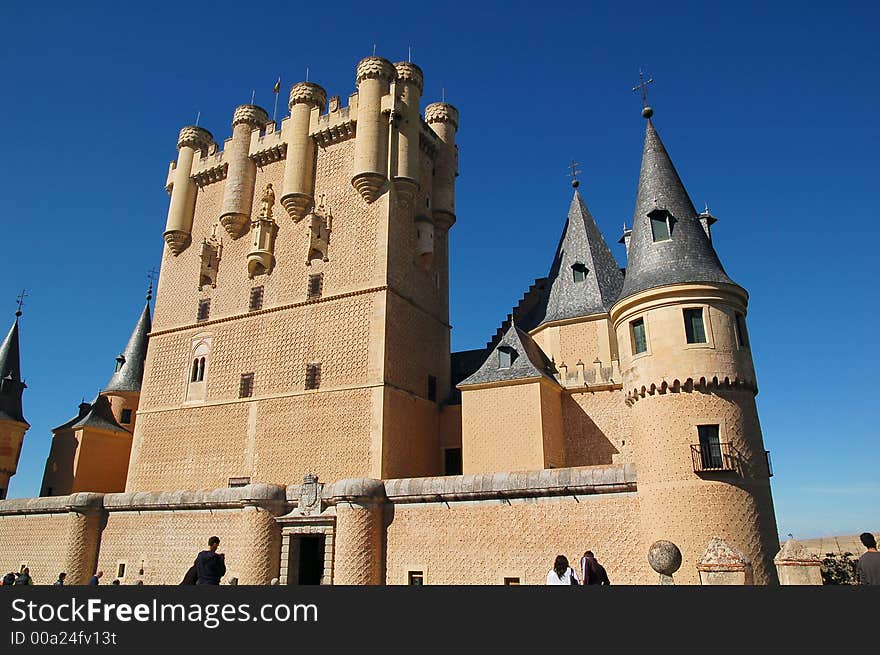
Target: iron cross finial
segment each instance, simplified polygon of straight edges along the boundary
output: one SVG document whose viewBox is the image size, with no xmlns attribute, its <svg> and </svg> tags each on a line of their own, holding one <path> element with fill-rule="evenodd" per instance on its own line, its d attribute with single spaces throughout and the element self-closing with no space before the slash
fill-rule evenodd
<svg viewBox="0 0 880 655">
<path fill-rule="evenodd" d="M 159 271 L 154 267 L 147 272 L 148 275 L 149 285 L 147 296 L 147 301 L 151 300 L 153 291 L 154 281 L 158 280 Z"/>
<path fill-rule="evenodd" d="M 24 305 L 24 298 L 28 297 L 29 294 L 26 293 L 26 289 L 23 289 L 21 293 L 17 296 L 16 300 L 17 306 L 16 317 L 20 317 L 22 314 L 21 310 Z"/>
<path fill-rule="evenodd" d="M 639 70 L 639 83 L 631 89 L 635 92 L 640 91 L 642 97 L 643 105 L 642 116 L 647 119 L 650 119 L 653 114 L 653 109 L 648 105 L 647 94 L 647 87 L 649 84 L 654 82 L 653 77 L 646 80 L 641 67 Z"/>
<path fill-rule="evenodd" d="M 566 175 L 572 178 L 572 186 L 576 189 L 579 185 L 578 175 L 582 172 L 579 169 L 580 164 L 572 159 L 567 169 L 569 171 Z"/>
</svg>

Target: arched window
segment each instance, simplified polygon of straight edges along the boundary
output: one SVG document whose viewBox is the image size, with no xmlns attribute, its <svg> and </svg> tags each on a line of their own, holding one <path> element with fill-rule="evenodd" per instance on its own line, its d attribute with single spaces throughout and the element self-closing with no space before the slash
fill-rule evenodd
<svg viewBox="0 0 880 655">
<path fill-rule="evenodd" d="M 581 262 L 576 262 L 571 266 L 573 278 L 573 282 L 583 282 L 586 278 L 588 271 L 587 267 Z"/>
<path fill-rule="evenodd" d="M 204 379 L 206 359 L 205 357 L 201 357 L 198 361 L 199 362 L 198 369 L 198 374 L 197 381 L 202 382 Z"/>
<path fill-rule="evenodd" d="M 193 360 L 191 378 L 191 382 L 195 382 L 198 381 L 199 363 L 199 359 Z"/>
<path fill-rule="evenodd" d="M 200 336 L 193 339 L 191 343 L 191 366 L 186 391 L 186 402 L 202 402 L 206 400 L 207 392 L 206 377 L 210 356 L 212 337 L 208 336 Z"/>
</svg>

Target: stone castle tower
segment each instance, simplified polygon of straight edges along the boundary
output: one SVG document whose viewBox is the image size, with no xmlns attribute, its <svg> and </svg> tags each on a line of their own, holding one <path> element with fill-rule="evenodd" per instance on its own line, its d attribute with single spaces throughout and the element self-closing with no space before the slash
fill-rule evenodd
<svg viewBox="0 0 880 655">
<path fill-rule="evenodd" d="M 312 470 L 331 480 L 349 477 L 384 478 L 436 474 L 441 471 L 440 404 L 450 392 L 447 232 L 455 221 L 454 197 L 458 111 L 446 102 L 420 107 L 424 75 L 417 65 L 369 56 L 356 66 L 357 91 L 345 106 L 311 81 L 294 84 L 289 95 L 290 115 L 277 127 L 260 106 L 242 105 L 233 112 L 231 137 L 220 148 L 207 130 L 191 125 L 180 130 L 177 159 L 169 171 L 167 187 L 171 195 L 155 314 L 127 484 L 128 491 L 205 488 L 300 479 Z"/>
<path fill-rule="evenodd" d="M 6 498 L 10 479 L 16 472 L 25 433 L 30 427 L 23 415 L 22 400 L 23 392 L 26 386 L 21 377 L 19 333 L 19 319 L 21 315 L 20 309 L 7 335 L 0 346 L 0 500 Z"/>
</svg>

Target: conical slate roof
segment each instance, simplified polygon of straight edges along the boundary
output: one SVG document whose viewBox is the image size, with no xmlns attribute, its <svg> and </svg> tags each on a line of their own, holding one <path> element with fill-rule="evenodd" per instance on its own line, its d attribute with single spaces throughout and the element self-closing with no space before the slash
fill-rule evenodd
<svg viewBox="0 0 880 655">
<path fill-rule="evenodd" d="M 0 346 L 0 419 L 12 420 L 19 422 L 26 422 L 23 416 L 22 401 L 22 393 L 26 387 L 21 378 L 19 332 L 19 312 L 7 335 Z"/>
<path fill-rule="evenodd" d="M 458 387 L 480 384 L 485 384 L 495 382 L 546 377 L 558 384 L 553 375 L 555 371 L 553 364 L 531 337 L 514 325 L 510 327 L 482 365 L 475 373 L 459 383 Z M 506 349 L 511 355 L 511 365 L 503 368 L 500 365 L 499 350 Z"/>
<path fill-rule="evenodd" d="M 128 431 L 117 423 L 113 414 L 109 400 L 104 396 L 98 395 L 92 403 L 88 412 L 76 422 L 69 426 L 69 428 L 75 430 L 88 427 L 99 429 L 128 433 Z"/>
<path fill-rule="evenodd" d="M 734 284 L 725 272 L 717 255 L 698 218 L 697 213 L 651 120 L 647 123 L 642 163 L 626 272 L 621 298 L 652 288 L 672 284 L 696 282 L 718 282 Z M 671 215 L 671 239 L 654 242 L 649 213 L 663 209 Z"/>
<path fill-rule="evenodd" d="M 91 403 L 82 402 L 79 406 L 77 415 L 64 423 L 56 427 L 51 430 L 53 433 L 70 428 L 88 414 L 91 409 Z"/>
<path fill-rule="evenodd" d="M 570 206 L 564 230 L 555 254 L 544 295 L 535 316 L 528 322 L 536 327 L 547 322 L 586 316 L 607 312 L 619 296 L 623 285 L 623 274 L 581 196 L 575 190 Z"/>
<path fill-rule="evenodd" d="M 119 368 L 113 375 L 105 388 L 103 392 L 123 391 L 140 392 L 148 343 L 148 335 L 151 329 L 151 320 L 149 298 L 121 356 L 124 360 Z"/>
</svg>

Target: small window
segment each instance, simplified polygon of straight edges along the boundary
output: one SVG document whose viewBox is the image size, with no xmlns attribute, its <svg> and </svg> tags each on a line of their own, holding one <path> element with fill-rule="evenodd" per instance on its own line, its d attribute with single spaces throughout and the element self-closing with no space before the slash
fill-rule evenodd
<svg viewBox="0 0 880 655">
<path fill-rule="evenodd" d="M 308 390 L 318 389 L 320 387 L 321 377 L 321 363 L 308 363 L 306 369 L 305 389 Z"/>
<path fill-rule="evenodd" d="M 198 368 L 197 381 L 199 382 L 204 381 L 205 370 L 206 362 L 206 357 L 201 357 L 198 361 Z"/>
<path fill-rule="evenodd" d="M 239 398 L 243 398 L 252 397 L 254 380 L 254 373 L 241 374 L 239 393 Z"/>
<path fill-rule="evenodd" d="M 243 487 L 251 483 L 251 477 L 232 477 L 228 479 L 228 488 L 234 488 Z"/>
<path fill-rule="evenodd" d="M 207 320 L 209 316 L 210 312 L 210 299 L 203 299 L 199 301 L 198 308 L 197 321 L 201 322 Z"/>
<path fill-rule="evenodd" d="M 264 289 L 262 285 L 251 289 L 250 294 L 248 311 L 256 311 L 262 309 L 263 305 Z"/>
<path fill-rule="evenodd" d="M 503 582 L 504 586 L 517 586 L 521 585 L 520 577 L 504 577 Z"/>
<path fill-rule="evenodd" d="M 205 369 L 206 361 L 205 357 L 195 358 L 193 362 L 191 374 L 191 382 L 200 382 L 204 380 Z"/>
<path fill-rule="evenodd" d="M 463 471 L 462 458 L 462 448 L 448 448 L 444 450 L 444 475 L 461 475 Z"/>
<path fill-rule="evenodd" d="M 316 299 L 321 298 L 323 289 L 323 273 L 309 275 L 308 283 L 307 298 L 310 299 Z"/>
<path fill-rule="evenodd" d="M 132 416 L 132 409 L 123 409 L 121 415 L 121 424 L 130 424 Z"/>
<path fill-rule="evenodd" d="M 120 578 L 118 579 L 124 578 L 126 570 L 126 563 L 122 562 L 119 562 L 117 567 L 117 571 L 116 578 Z"/>
<path fill-rule="evenodd" d="M 644 319 L 641 318 L 631 322 L 631 330 L 633 354 L 639 354 L 647 351 L 647 343 Z"/>
<path fill-rule="evenodd" d="M 570 267 L 572 268 L 573 280 L 575 282 L 581 282 L 585 281 L 587 276 L 588 270 L 585 265 L 579 262 L 577 262 Z"/>
<path fill-rule="evenodd" d="M 719 469 L 723 468 L 723 460 L 720 441 L 719 430 L 719 425 L 701 425 L 697 426 L 700 445 L 700 452 L 702 463 L 704 469 Z"/>
<path fill-rule="evenodd" d="M 428 375 L 427 382 L 427 388 L 428 400 L 432 401 L 436 401 L 437 397 L 437 378 L 432 375 Z"/>
<path fill-rule="evenodd" d="M 115 372 L 119 372 L 122 368 L 126 360 L 125 359 L 124 355 L 120 354 L 116 359 L 116 365 Z"/>
<path fill-rule="evenodd" d="M 6 489 L 4 488 L 0 488 L 0 500 L 4 500 L 6 497 Z M 51 486 L 49 489 L 49 494 L 47 495 L 51 495 Z"/>
<path fill-rule="evenodd" d="M 671 239 L 671 216 L 668 212 L 661 210 L 655 210 L 648 214 L 651 222 L 652 236 L 654 242 L 666 241 Z"/>
<path fill-rule="evenodd" d="M 424 575 L 422 571 L 408 571 L 408 586 L 424 586 Z"/>
<path fill-rule="evenodd" d="M 739 347 L 748 348 L 749 346 L 748 334 L 746 329 L 745 318 L 741 313 L 735 313 L 736 324 L 737 340 Z"/>
<path fill-rule="evenodd" d="M 509 368 L 512 364 L 516 357 L 516 351 L 512 348 L 507 346 L 503 346 L 498 348 L 498 365 L 500 369 Z"/>
<path fill-rule="evenodd" d="M 693 309 L 683 309 L 687 343 L 707 343 L 703 317 L 703 308 L 695 308 Z"/>
</svg>

